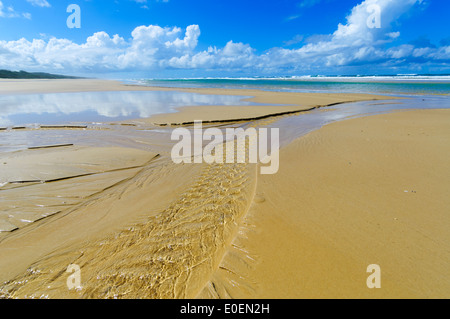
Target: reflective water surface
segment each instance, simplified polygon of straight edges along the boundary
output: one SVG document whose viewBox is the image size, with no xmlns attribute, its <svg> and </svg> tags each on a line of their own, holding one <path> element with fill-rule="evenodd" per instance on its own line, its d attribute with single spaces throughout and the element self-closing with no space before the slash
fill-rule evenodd
<svg viewBox="0 0 450 319">
<path fill-rule="evenodd" d="M 3 118 L 16 119 L 31 116 L 35 119 L 43 119 L 37 122 L 45 124 L 72 123 L 77 121 L 79 115 L 84 123 L 89 123 L 84 116 L 83 112 L 92 112 L 96 121 L 88 125 L 86 129 L 35 129 L 15 130 L 9 129 L 0 131 L 0 152 L 9 152 L 40 145 L 62 144 L 71 143 L 92 146 L 118 146 L 148 149 L 164 154 L 170 154 L 170 150 L 173 143 L 170 139 L 172 128 L 163 128 L 150 125 L 134 126 L 113 125 L 106 123 L 97 123 L 99 116 L 115 120 L 150 116 L 158 112 L 174 111 L 176 106 L 202 105 L 253 105 L 254 103 L 240 101 L 244 97 L 232 96 L 214 96 L 175 92 L 104 92 L 92 94 L 50 94 L 30 96 L 24 96 L 16 100 L 9 98 L 11 102 L 15 101 L 15 106 L 6 106 L 6 113 L 2 112 Z M 281 145 L 285 145 L 297 138 L 304 135 L 329 123 L 355 117 L 401 110 L 450 108 L 450 98 L 446 96 L 434 96 L 408 97 L 400 100 L 368 101 L 341 104 L 273 119 L 270 124 L 263 120 L 261 124 L 270 127 L 280 128 Z M 0 96 L 0 104 L 4 111 L 8 97 Z M 41 108 L 47 112 L 36 113 Z M 238 122 L 238 126 L 246 125 Z M 62 114 L 66 116 L 64 121 Z M 18 124 L 23 122 L 14 122 Z"/>
<path fill-rule="evenodd" d="M 403 111 L 415 109 L 435 109 L 450 108 L 450 97 L 446 96 L 431 96 L 423 96 L 419 97 L 415 96 L 402 99 L 375 101 L 366 101 L 340 104 L 331 107 L 321 108 L 308 112 L 283 118 L 267 126 L 280 128 L 281 145 L 285 145 L 291 142 L 295 139 L 332 122 L 358 117 L 384 113 L 395 111 Z"/>
<path fill-rule="evenodd" d="M 242 101 L 244 96 L 209 95 L 181 92 L 149 91 L 118 91 L 116 92 L 93 92 L 71 93 L 37 94 L 7 95 L 0 95 L 0 127 L 34 124 L 59 124 L 71 122 L 95 122 L 116 121 L 149 117 L 154 114 L 175 112 L 176 108 L 184 106 L 217 105 L 255 105 L 255 103 Z"/>
</svg>

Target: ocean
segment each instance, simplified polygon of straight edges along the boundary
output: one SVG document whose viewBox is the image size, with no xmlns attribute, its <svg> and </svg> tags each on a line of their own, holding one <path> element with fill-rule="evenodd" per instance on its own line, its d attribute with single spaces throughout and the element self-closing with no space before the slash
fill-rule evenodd
<svg viewBox="0 0 450 319">
<path fill-rule="evenodd" d="M 394 94 L 450 95 L 450 75 L 397 75 L 395 76 L 311 76 L 268 78 L 255 77 L 253 78 L 196 78 L 174 79 L 136 79 L 128 82 L 146 86 L 175 87 L 184 88 L 188 87 L 201 88 L 253 89 L 258 89 L 276 91 L 309 92 L 313 92 L 322 93 L 326 92 L 335 93 L 361 93 Z"/>
</svg>

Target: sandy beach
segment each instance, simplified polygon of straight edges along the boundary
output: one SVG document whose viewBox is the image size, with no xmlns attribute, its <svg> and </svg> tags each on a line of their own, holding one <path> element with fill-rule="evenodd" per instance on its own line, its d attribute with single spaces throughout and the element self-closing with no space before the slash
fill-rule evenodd
<svg viewBox="0 0 450 319">
<path fill-rule="evenodd" d="M 0 94 L 21 94 L 116 91 L 173 91 L 212 95 L 248 96 L 247 101 L 264 105 L 236 106 L 186 106 L 176 112 L 114 123 L 107 129 L 128 141 L 116 146 L 112 136 L 110 145 L 87 145 L 75 137 L 67 144 L 47 143 L 18 151 L 0 153 L 0 297 L 10 298 L 447 298 L 450 294 L 450 232 L 449 197 L 450 113 L 448 109 L 412 110 L 347 119 L 326 125 L 284 145 L 280 151 L 280 169 L 276 175 L 260 175 L 259 164 L 174 164 L 169 156 L 173 142 L 156 138 L 160 128 L 188 127 L 197 119 L 215 126 L 263 128 L 277 125 L 277 121 L 349 102 L 394 100 L 392 96 L 362 94 L 300 93 L 252 90 L 146 87 L 101 80 L 0 80 Z M 381 289 L 369 289 L 366 284 L 367 267 L 373 263 L 381 266 Z M 73 291 L 67 288 L 68 266 L 73 264 L 80 266 L 82 287 Z M 52 128 L 68 134 L 82 130 L 88 135 L 97 133 L 100 129 Z M 133 142 L 138 139 L 147 147 L 135 148 Z M 25 129 L 30 135 L 47 128 Z M 156 139 L 143 140 L 141 131 Z"/>
<path fill-rule="evenodd" d="M 260 259 L 255 265 L 253 275 L 259 279 L 260 298 L 447 298 L 450 291 L 450 277 L 447 270 L 450 262 L 449 247 L 449 200 L 446 194 L 450 189 L 448 163 L 450 148 L 449 110 L 419 110 L 373 116 L 334 123 L 297 140 L 281 151 L 281 162 L 279 174 L 259 176 L 256 193 L 259 203 L 254 203 L 248 214 L 248 223 L 254 225 L 254 230 L 245 241 L 245 247 Z M 366 267 L 371 264 L 379 264 L 382 271 L 382 288 L 370 290 L 366 285 Z"/>
</svg>

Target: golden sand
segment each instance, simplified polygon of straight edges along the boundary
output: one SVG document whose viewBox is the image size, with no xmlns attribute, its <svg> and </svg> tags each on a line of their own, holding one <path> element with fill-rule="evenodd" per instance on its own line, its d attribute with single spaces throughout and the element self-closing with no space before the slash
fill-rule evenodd
<svg viewBox="0 0 450 319">
<path fill-rule="evenodd" d="M 6 158 L 5 162 L 17 167 L 7 172 L 9 181 L 24 181 L 0 189 L 2 212 L 11 211 L 0 219 L 19 229 L 0 234 L 0 297 L 21 298 L 235 298 L 448 297 L 450 293 L 449 263 L 449 173 L 448 166 L 450 134 L 448 109 L 402 112 L 349 120 L 329 125 L 297 140 L 280 151 L 280 172 L 275 175 L 259 175 L 257 164 L 173 164 L 167 155 L 131 149 L 88 148 L 75 146 L 30 150 L 15 154 L 16 159 Z M 382 98 L 364 95 L 309 95 L 251 91 L 205 90 L 200 93 L 248 95 L 255 101 L 271 104 L 295 104 L 295 110 L 353 100 Z M 366 269 L 369 264 L 379 264 L 382 271 L 382 288 L 373 290 L 366 287 Z M 81 266 L 82 290 L 69 290 L 66 284 L 70 263 Z M 187 108 L 170 118 L 160 118 L 161 123 L 189 122 L 189 116 L 197 116 L 198 109 Z M 51 91 L 56 87 L 37 80 L 30 83 L 25 93 Z M 279 111 L 280 106 L 260 113 L 256 108 L 248 113 L 225 114 L 228 118 L 266 115 Z M 93 87 L 77 79 L 68 87 L 61 84 L 60 91 Z M 124 89 L 121 85 L 98 81 L 94 89 Z M 201 119 L 224 120 L 223 110 Z M 42 163 L 38 175 L 34 174 L 31 163 Z M 252 126 L 262 126 L 275 119 L 254 122 Z M 20 224 L 18 221 L 37 217 L 34 222 Z"/>
<path fill-rule="evenodd" d="M 252 273 L 257 280 L 259 290 L 256 296 L 263 298 L 448 298 L 450 294 L 450 217 L 449 210 L 450 172 L 449 168 L 450 148 L 450 110 L 418 110 L 373 116 L 334 123 L 297 140 L 280 152 L 280 171 L 275 175 L 259 175 L 256 193 L 259 199 L 250 209 L 247 219 L 255 231 L 249 233 L 244 246 L 258 258 Z M 367 289 L 367 265 L 378 264 L 381 268 L 381 289 Z M 245 297 L 236 289 L 235 297 Z"/>
</svg>

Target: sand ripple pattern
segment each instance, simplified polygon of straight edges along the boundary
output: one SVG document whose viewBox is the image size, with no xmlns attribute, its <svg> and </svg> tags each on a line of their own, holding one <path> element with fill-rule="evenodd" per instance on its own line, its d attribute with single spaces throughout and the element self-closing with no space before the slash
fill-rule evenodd
<svg viewBox="0 0 450 319">
<path fill-rule="evenodd" d="M 256 164 L 204 164 L 203 172 L 194 183 L 192 187 L 159 214 L 149 219 L 96 242 L 85 243 L 81 246 L 69 247 L 64 251 L 58 251 L 33 264 L 24 275 L 0 286 L 0 297 L 13 298 L 221 298 L 233 298 L 235 290 L 244 291 L 248 295 L 255 288 L 247 275 L 255 258 L 245 251 L 242 242 L 245 238 L 245 231 L 252 227 L 246 224 L 244 217 L 252 201 L 256 185 Z M 82 289 L 69 291 L 66 282 L 69 275 L 66 271 L 69 264 L 78 264 L 81 268 L 81 277 Z"/>
</svg>

